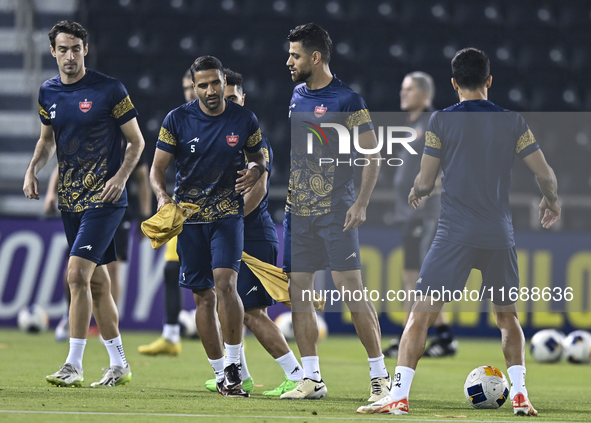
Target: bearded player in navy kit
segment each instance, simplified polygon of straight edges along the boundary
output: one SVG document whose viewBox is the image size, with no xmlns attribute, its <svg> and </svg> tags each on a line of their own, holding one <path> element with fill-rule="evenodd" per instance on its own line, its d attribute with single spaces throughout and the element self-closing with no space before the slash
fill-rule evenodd
<svg viewBox="0 0 591 423">
<path fill-rule="evenodd" d="M 137 113 L 123 85 L 117 80 L 84 67 L 84 58 L 88 51 L 86 30 L 76 22 L 62 20 L 50 30 L 51 53 L 57 60 L 59 75 L 45 82 L 39 90 L 39 111 L 41 122 L 41 135 L 26 173 L 23 190 L 28 198 L 39 199 L 39 187 L 36 175 L 57 149 L 59 169 L 58 197 L 59 205 L 70 250 L 67 279 L 71 294 L 70 315 L 70 350 L 65 364 L 54 374 L 46 377 L 48 383 L 59 386 L 81 386 L 83 381 L 82 360 L 91 317 L 93 312 L 110 358 L 110 365 L 99 382 L 91 383 L 93 387 L 123 385 L 131 380 L 131 372 L 126 360 L 118 328 L 118 313 L 110 291 L 110 279 L 105 265 L 116 260 L 114 234 L 124 214 L 127 203 L 125 184 L 136 164 L 144 147 L 144 142 L 136 119 Z M 121 140 L 123 136 L 128 142 L 122 159 Z"/>
<path fill-rule="evenodd" d="M 378 176 L 380 153 L 364 154 L 369 163 L 363 170 L 359 197 L 355 199 L 353 179 L 354 167 L 347 164 L 336 166 L 334 160 L 353 160 L 355 155 L 338 155 L 339 139 L 334 129 L 320 129 L 321 122 L 338 123 L 351 132 L 359 132 L 359 147 L 369 150 L 377 148 L 377 142 L 368 110 L 364 100 L 330 72 L 329 65 L 332 42 L 327 32 L 317 24 L 310 23 L 294 28 L 289 35 L 289 58 L 287 62 L 293 82 L 303 82 L 295 88 L 289 107 L 292 133 L 291 165 L 284 238 L 284 270 L 290 274 L 290 296 L 292 303 L 292 318 L 295 336 L 302 358 L 304 377 L 294 390 L 282 394 L 281 399 L 319 399 L 328 393 L 321 376 L 317 346 L 318 332 L 315 312 L 311 301 L 304 302 L 304 293 L 313 290 L 315 272 L 330 267 L 336 288 L 356 292 L 363 291 L 357 227 L 365 221 L 367 206 Z M 371 393 L 369 401 L 373 402 L 386 396 L 393 382 L 386 369 L 381 349 L 381 333 L 376 311 L 367 297 L 360 302 L 349 299 L 345 299 L 358 335 L 367 352 L 370 367 Z M 306 139 L 310 127 L 327 137 L 324 142 L 315 144 L 313 158 L 306 153 Z M 332 164 L 319 166 L 318 156 L 333 159 Z"/>
<path fill-rule="evenodd" d="M 244 324 L 250 330 L 265 349 L 281 367 L 284 373 L 284 381 L 276 388 L 262 393 L 268 396 L 278 396 L 293 389 L 304 374 L 299 363 L 280 330 L 267 314 L 267 307 L 272 306 L 275 302 L 259 279 L 243 261 L 240 266 L 237 283 L 237 289 L 244 306 Z M 273 151 L 267 137 L 262 133 L 261 147 L 266 161 L 266 171 L 257 182 L 249 193 L 244 196 L 244 252 L 266 263 L 276 265 L 279 243 L 275 225 L 268 211 L 268 194 L 273 162 Z M 224 98 L 244 107 L 246 96 L 243 87 L 243 79 L 242 75 L 229 69 L 224 69 L 227 84 L 224 91 Z M 254 382 L 249 373 L 243 346 L 241 350 L 241 372 L 244 390 L 251 393 L 254 389 Z M 204 383 L 207 389 L 214 392 L 217 390 L 215 378 Z"/>
<path fill-rule="evenodd" d="M 240 355 L 244 309 L 236 288 L 244 242 L 243 201 L 242 194 L 247 194 L 266 170 L 266 163 L 261 147 L 261 133 L 256 116 L 246 109 L 223 98 L 226 83 L 221 62 L 213 56 L 203 56 L 196 59 L 190 69 L 198 98 L 170 112 L 163 122 L 151 172 L 151 183 L 158 201 L 158 209 L 173 201 L 166 191 L 165 170 L 174 157 L 176 166 L 175 201 L 193 204 L 197 210 L 185 223 L 182 231 L 178 236 L 177 248 L 181 265 L 181 286 L 192 290 L 197 307 L 196 323 L 205 351 L 214 370 L 220 395 L 244 397 L 250 396 L 242 388 L 240 369 Z M 226 353 L 225 357 L 219 333 L 216 312 L 216 292 L 219 317 Z M 245 169 L 245 154 L 249 167 Z"/>
<path fill-rule="evenodd" d="M 418 362 L 424 350 L 428 328 L 433 324 L 445 302 L 451 301 L 450 296 L 442 297 L 444 288 L 450 292 L 463 290 L 472 267 L 482 271 L 482 295 L 492 301 L 494 315 L 502 336 L 502 348 L 511 384 L 509 395 L 516 415 L 537 416 L 537 412 L 529 400 L 525 382 L 525 339 L 519 320 L 516 301 L 507 295 L 510 290 L 520 288 L 509 196 L 512 166 L 515 156 L 519 156 L 535 175 L 543 197 L 538 209 L 543 228 L 549 228 L 560 220 L 561 210 L 558 204 L 556 176 L 546 160 L 523 117 L 488 101 L 488 90 L 492 84 L 489 59 L 485 53 L 471 47 L 457 52 L 452 61 L 452 86 L 458 93 L 460 102 L 432 115 L 425 134 L 425 146 L 420 169 L 408 198 L 409 205 L 415 210 L 422 199 L 432 192 L 440 167 L 442 172 L 441 210 L 437 233 L 421 268 L 415 289 L 426 294 L 415 302 L 401 339 L 395 378 L 397 382 L 389 396 L 375 403 L 358 409 L 357 413 L 368 414 L 384 413 L 404 415 L 409 413 L 409 392 Z M 432 293 L 439 292 L 439 299 Z"/>
</svg>

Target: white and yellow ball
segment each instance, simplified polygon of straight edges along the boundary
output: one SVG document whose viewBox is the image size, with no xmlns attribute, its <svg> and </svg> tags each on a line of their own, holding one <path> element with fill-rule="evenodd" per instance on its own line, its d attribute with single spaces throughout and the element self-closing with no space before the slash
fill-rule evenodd
<svg viewBox="0 0 591 423">
<path fill-rule="evenodd" d="M 292 311 L 288 311 L 276 316 L 275 323 L 279 328 L 287 340 L 293 340 L 294 336 L 292 320 Z M 328 333 L 328 327 L 326 322 L 321 315 L 316 314 L 319 334 L 319 340 L 323 340 L 327 337 Z"/>
<path fill-rule="evenodd" d="M 481 409 L 495 409 L 501 407 L 507 400 L 509 393 L 509 384 L 504 374 L 498 368 L 491 366 L 480 366 L 470 372 L 464 384 L 464 390 L 465 396 L 468 401 L 474 408 Z"/>
</svg>

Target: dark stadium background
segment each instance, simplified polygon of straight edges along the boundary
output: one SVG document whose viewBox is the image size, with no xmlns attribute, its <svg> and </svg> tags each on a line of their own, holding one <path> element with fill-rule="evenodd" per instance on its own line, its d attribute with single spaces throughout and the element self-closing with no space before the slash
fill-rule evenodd
<svg viewBox="0 0 591 423">
<path fill-rule="evenodd" d="M 272 206 L 275 218 L 280 216 L 288 173 L 289 135 L 287 109 L 293 86 L 286 67 L 288 30 L 299 24 L 314 21 L 327 29 L 335 45 L 330 69 L 364 97 L 371 111 L 399 111 L 399 86 L 406 72 L 421 70 L 433 75 L 436 85 L 435 108 L 443 108 L 456 102 L 457 98 L 450 84 L 450 59 L 458 49 L 469 46 L 483 49 L 491 58 L 494 83 L 490 93 L 492 101 L 517 111 L 578 111 L 591 109 L 591 90 L 585 82 L 591 68 L 591 52 L 587 44 L 591 36 L 590 3 L 582 1 L 525 1 L 421 0 L 405 1 L 223 0 L 219 1 L 193 0 L 108 0 L 82 2 L 79 16 L 90 32 L 89 66 L 122 79 L 140 113 L 144 134 L 152 151 L 163 116 L 183 101 L 179 79 L 197 56 L 208 54 L 217 56 L 223 64 L 244 74 L 247 106 L 259 117 L 263 130 L 271 140 L 276 156 L 276 164 L 272 182 L 279 192 L 274 192 Z M 591 179 L 590 166 L 582 173 L 559 155 L 567 150 L 563 139 L 550 140 L 561 146 L 543 145 L 562 182 L 568 177 L 568 184 L 560 183 L 561 194 L 589 194 Z M 537 194 L 537 187 L 525 169 L 518 167 L 514 181 L 519 181 L 517 188 Z M 591 159 L 590 141 L 584 145 L 572 144 L 575 155 Z M 385 168 L 377 188 L 387 189 L 391 186 L 392 172 Z M 382 205 L 370 221 L 383 223 L 388 203 Z M 579 223 L 565 218 L 565 225 L 578 229 L 580 224 L 589 228 L 589 219 Z M 528 226 L 529 220 L 516 216 L 516 224 Z"/>
</svg>

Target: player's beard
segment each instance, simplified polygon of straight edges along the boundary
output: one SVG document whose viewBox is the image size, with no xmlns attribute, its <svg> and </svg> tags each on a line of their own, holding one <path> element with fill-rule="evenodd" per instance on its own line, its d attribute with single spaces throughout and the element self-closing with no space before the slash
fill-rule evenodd
<svg viewBox="0 0 591 423">
<path fill-rule="evenodd" d="M 219 108 L 222 100 L 222 96 L 217 94 L 212 96 L 207 96 L 202 99 L 200 99 L 207 109 L 211 110 L 215 110 Z M 207 100 L 216 98 L 217 102 L 211 103 Z"/>
<path fill-rule="evenodd" d="M 292 78 L 294 82 L 306 82 L 310 77 L 312 73 L 312 71 L 310 70 L 306 70 L 302 69 L 301 71 L 297 71 L 294 73 Z"/>
</svg>

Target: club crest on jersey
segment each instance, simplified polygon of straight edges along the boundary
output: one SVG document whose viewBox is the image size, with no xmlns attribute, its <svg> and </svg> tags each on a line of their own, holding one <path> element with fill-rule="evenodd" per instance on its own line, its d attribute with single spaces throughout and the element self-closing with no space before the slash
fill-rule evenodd
<svg viewBox="0 0 591 423">
<path fill-rule="evenodd" d="M 85 98 L 85 101 L 83 101 L 79 102 L 79 109 L 84 113 L 86 113 L 91 109 L 92 105 L 92 101 L 87 101 Z"/>
<path fill-rule="evenodd" d="M 321 106 L 316 106 L 314 111 L 314 115 L 319 118 L 323 116 L 326 112 L 327 111 L 327 107 L 323 107 L 323 105 L 319 105 Z"/>
<path fill-rule="evenodd" d="M 227 142 L 230 146 L 234 146 L 237 144 L 238 144 L 239 139 L 239 135 L 234 135 L 232 132 L 232 135 L 229 135 L 225 138 L 227 138 Z"/>
</svg>

